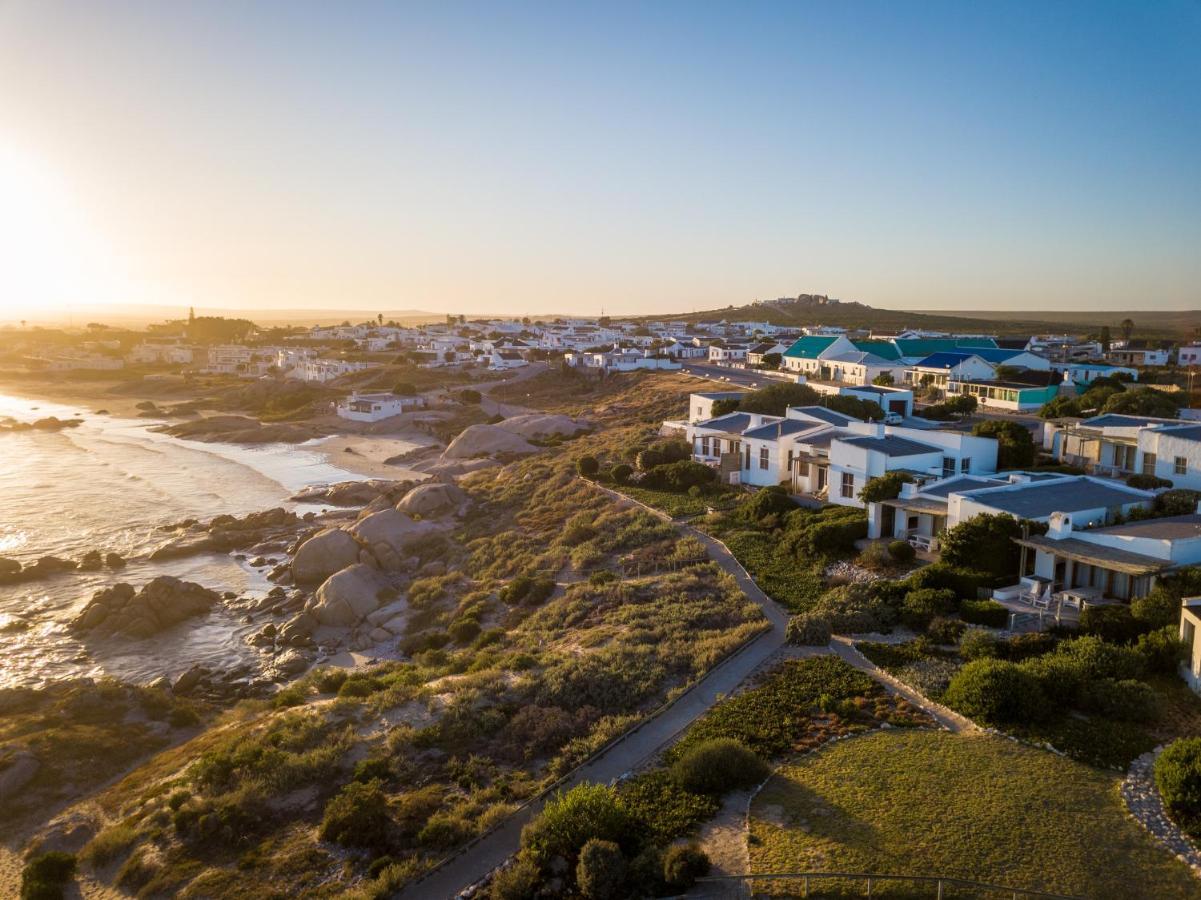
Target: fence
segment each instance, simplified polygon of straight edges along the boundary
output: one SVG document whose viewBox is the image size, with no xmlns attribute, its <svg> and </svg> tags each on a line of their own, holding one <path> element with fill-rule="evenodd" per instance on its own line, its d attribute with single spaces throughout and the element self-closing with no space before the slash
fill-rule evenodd
<svg viewBox="0 0 1201 900">
<path fill-rule="evenodd" d="M 720 898 L 744 900 L 777 896 L 775 891 L 761 889 L 760 882 L 784 882 L 786 896 L 817 897 L 881 896 L 927 898 L 934 900 L 960 900 L 964 898 L 1048 898 L 1052 900 L 1079 900 L 1071 896 L 1004 886 L 951 877 L 868 873 L 822 872 L 801 872 L 797 873 L 777 873 L 748 876 L 720 876 L 700 879 L 691 896 L 698 898 Z M 912 889 L 899 894 L 894 891 L 872 892 L 887 885 L 908 886 Z M 828 893 L 832 887 L 838 893 Z"/>
</svg>

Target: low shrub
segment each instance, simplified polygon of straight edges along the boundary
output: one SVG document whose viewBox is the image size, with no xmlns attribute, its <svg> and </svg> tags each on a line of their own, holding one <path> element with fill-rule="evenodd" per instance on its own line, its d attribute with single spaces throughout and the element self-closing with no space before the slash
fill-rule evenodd
<svg viewBox="0 0 1201 900">
<path fill-rule="evenodd" d="M 681 788 L 692 793 L 714 796 L 720 796 L 735 788 L 749 788 L 763 781 L 771 771 L 766 763 L 755 753 L 739 741 L 729 738 L 718 738 L 697 744 L 680 756 L 670 767 L 671 779 Z"/>
<path fill-rule="evenodd" d="M 859 565 L 870 570 L 879 572 L 890 570 L 894 563 L 894 559 L 886 545 L 878 542 L 873 542 L 864 549 L 857 560 Z"/>
<path fill-rule="evenodd" d="M 482 629 L 478 621 L 473 618 L 462 618 L 451 623 L 447 630 L 448 634 L 453 641 L 461 645 L 469 644 L 480 635 Z"/>
<path fill-rule="evenodd" d="M 628 482 L 633 473 L 633 469 L 629 464 L 621 463 L 614 466 L 611 471 L 612 480 L 619 485 L 623 485 Z"/>
<path fill-rule="evenodd" d="M 930 639 L 939 644 L 956 644 L 966 629 L 965 623 L 959 620 L 942 616 L 936 616 L 931 620 L 926 629 L 926 634 Z"/>
<path fill-rule="evenodd" d="M 541 873 L 538 865 L 531 859 L 520 854 L 513 864 L 499 870 L 493 878 L 489 895 L 492 900 L 530 900 L 535 894 L 541 881 Z"/>
<path fill-rule="evenodd" d="M 1154 766 L 1154 778 L 1162 798 L 1172 815 L 1183 828 L 1195 837 L 1201 834 L 1201 737 L 1188 737 L 1175 740 L 1159 755 Z"/>
<path fill-rule="evenodd" d="M 626 877 L 626 861 L 619 846 L 613 842 L 594 838 L 588 841 L 581 849 L 576 871 L 576 879 L 579 892 L 585 900 L 614 900 L 622 895 Z"/>
<path fill-rule="evenodd" d="M 475 828 L 472 823 L 461 817 L 447 812 L 439 812 L 432 815 L 418 834 L 417 839 L 424 846 L 439 850 L 448 850 L 467 840 L 475 834 Z"/>
<path fill-rule="evenodd" d="M 827 619 L 833 631 L 840 634 L 869 633 L 889 630 L 899 619 L 897 609 L 870 585 L 859 583 L 851 583 L 834 588 L 824 593 L 814 606 L 812 612 Z"/>
<path fill-rule="evenodd" d="M 1139 636 L 1136 646 L 1137 651 L 1144 660 L 1147 672 L 1174 676 L 1180 664 L 1187 658 L 1188 648 L 1179 638 L 1174 626 L 1167 626 Z"/>
<path fill-rule="evenodd" d="M 831 625 L 828 619 L 815 613 L 802 613 L 790 618 L 787 626 L 786 635 L 789 642 L 804 646 L 825 646 L 829 644 L 832 632 Z"/>
<path fill-rule="evenodd" d="M 32 857 L 26 864 L 22 872 L 20 892 L 21 900 L 62 900 L 66 885 L 73 879 L 76 869 L 76 858 L 71 854 L 59 851 L 52 851 Z"/>
<path fill-rule="evenodd" d="M 599 471 L 600 467 L 598 460 L 592 456 L 583 456 L 577 462 L 577 470 L 579 474 L 587 478 L 592 478 L 596 476 Z"/>
<path fill-rule="evenodd" d="M 966 716 L 991 725 L 1007 723 L 1024 724 L 1035 721 L 1046 715 L 1048 707 L 1039 679 L 1012 662 L 994 659 L 980 659 L 967 663 L 951 680 L 943 699 L 945 703 Z"/>
<path fill-rule="evenodd" d="M 1002 655 L 1000 648 L 1001 641 L 990 631 L 980 628 L 969 628 L 963 634 L 960 640 L 959 649 L 961 655 L 968 661 L 986 658 L 997 658 Z"/>
<path fill-rule="evenodd" d="M 545 601 L 553 593 L 555 586 L 554 580 L 546 576 L 522 574 L 515 577 L 499 591 L 498 596 L 502 601 L 511 605 L 523 604 L 529 606 L 535 606 Z"/>
<path fill-rule="evenodd" d="M 128 852 L 138 837 L 136 830 L 129 824 L 121 823 L 109 827 L 98 833 L 85 847 L 82 854 L 85 861 L 95 868 L 103 868 Z M 176 803 L 176 795 L 172 795 L 168 804 L 173 811 L 181 806 L 182 802 Z M 188 795 L 185 793 L 184 803 Z"/>
<path fill-rule="evenodd" d="M 654 466 L 643 477 L 640 483 L 644 487 L 677 492 L 683 492 L 694 486 L 701 486 L 717 481 L 717 471 L 706 465 L 687 459 Z"/>
<path fill-rule="evenodd" d="M 1109 642 L 1126 643 L 1136 640 L 1139 634 L 1146 630 L 1142 623 L 1133 617 L 1129 606 L 1118 604 L 1106 606 L 1086 606 L 1080 614 L 1080 628 L 1083 633 L 1096 635 Z"/>
<path fill-rule="evenodd" d="M 965 599 L 960 601 L 959 608 L 960 617 L 966 622 L 987 627 L 998 628 L 1003 628 L 1007 626 L 1009 618 L 1009 612 L 1003 605 L 993 600 L 975 600 Z"/>
<path fill-rule="evenodd" d="M 901 607 L 901 621 L 907 626 L 915 630 L 923 630 L 935 616 L 946 615 L 955 609 L 957 596 L 953 590 L 945 588 L 924 588 L 907 592 Z"/>
<path fill-rule="evenodd" d="M 660 843 L 667 843 L 676 838 L 694 831 L 696 827 L 716 814 L 720 805 L 713 797 L 688 791 L 678 786 L 666 769 L 655 769 L 630 779 L 621 785 L 620 794 L 623 805 L 649 828 L 652 838 Z"/>
<path fill-rule="evenodd" d="M 694 885 L 697 879 L 709 873 L 711 865 L 707 854 L 694 844 L 671 846 L 663 856 L 663 877 L 668 887 L 680 892 L 686 891 Z"/>
<path fill-rule="evenodd" d="M 388 804 L 378 779 L 363 783 L 352 781 L 343 787 L 326 805 L 319 833 L 321 839 L 351 847 L 374 849 L 386 849 L 389 826 Z"/>
<path fill-rule="evenodd" d="M 961 598 L 976 598 L 979 589 L 991 586 L 996 579 L 988 573 L 951 565 L 943 561 L 927 566 L 921 567 L 906 578 L 903 584 L 908 591 L 924 588 L 943 588 L 952 590 Z"/>
<path fill-rule="evenodd" d="M 1118 681 L 1113 679 L 1098 679 L 1085 682 L 1080 693 L 1079 705 L 1083 710 L 1107 717 L 1128 721 L 1151 721 L 1157 716 L 1155 692 L 1146 683 L 1131 679 Z"/>
<path fill-rule="evenodd" d="M 1127 477 L 1125 483 L 1130 487 L 1142 490 L 1154 490 L 1162 488 L 1170 488 L 1174 484 L 1170 480 L 1161 478 L 1150 474 L 1136 473 Z"/>
<path fill-rule="evenodd" d="M 900 564 L 912 562 L 916 556 L 916 549 L 906 541 L 900 540 L 896 540 L 889 543 L 887 546 L 888 551 L 893 560 Z"/>
<path fill-rule="evenodd" d="M 612 841 L 628 852 L 636 851 L 642 843 L 642 827 L 621 802 L 615 790 L 607 785 L 586 783 L 554 796 L 546 804 L 541 814 L 523 829 L 521 839 L 522 850 L 539 865 L 547 864 L 557 856 L 566 859 L 573 870 L 584 844 L 594 839 Z"/>
<path fill-rule="evenodd" d="M 336 693 L 348 676 L 348 671 L 342 668 L 321 667 L 314 671 L 311 677 L 314 687 L 321 693 Z"/>
</svg>

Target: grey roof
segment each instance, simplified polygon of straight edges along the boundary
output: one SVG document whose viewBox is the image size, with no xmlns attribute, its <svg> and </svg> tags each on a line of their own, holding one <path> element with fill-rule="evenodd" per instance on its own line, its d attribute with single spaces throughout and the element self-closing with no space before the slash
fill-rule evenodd
<svg viewBox="0 0 1201 900">
<path fill-rule="evenodd" d="M 873 366 L 890 367 L 896 364 L 870 352 L 850 351 L 822 358 L 824 362 L 840 362 Z"/>
<path fill-rule="evenodd" d="M 696 423 L 696 427 L 717 430 L 724 432 L 740 434 L 751 427 L 752 419 L 751 414 L 734 412 L 726 415 Z"/>
<path fill-rule="evenodd" d="M 742 435 L 747 438 L 771 439 L 813 430 L 814 431 L 827 427 L 810 421 L 793 419 L 786 419 L 779 422 L 769 423 L 747 430 Z"/>
<path fill-rule="evenodd" d="M 1081 422 L 1082 425 L 1094 427 L 1140 427 L 1148 425 L 1169 424 L 1177 422 L 1176 420 L 1152 417 L 1137 416 L 1109 413 L 1086 419 Z"/>
<path fill-rule="evenodd" d="M 802 413 L 807 416 L 830 424 L 843 426 L 859 420 L 847 415 L 819 406 L 806 406 L 802 407 L 791 407 L 791 409 Z"/>
<path fill-rule="evenodd" d="M 1149 499 L 1145 493 L 1116 484 L 1105 484 L 1077 476 L 1019 485 L 1001 490 L 984 490 L 972 492 L 971 500 L 1021 518 L 1044 518 L 1055 512 L 1070 513 L 1077 510 L 1117 507 Z"/>
<path fill-rule="evenodd" d="M 994 479 L 980 478 L 969 476 L 958 476 L 918 490 L 920 494 L 925 496 L 946 498 L 950 493 L 961 493 L 976 490 L 987 487 L 999 487 L 1005 483 Z"/>
<path fill-rule="evenodd" d="M 1195 514 L 1134 521 L 1123 524 L 1092 530 L 1088 533 L 1142 538 L 1156 540 L 1184 540 L 1201 537 L 1201 515 Z"/>
<path fill-rule="evenodd" d="M 1162 435 L 1177 438 L 1188 441 L 1201 441 L 1201 424 L 1196 425 L 1187 425 L 1182 427 L 1164 426 L 1158 427 L 1153 430 Z"/>
<path fill-rule="evenodd" d="M 864 436 L 842 437 L 841 442 L 854 446 L 883 453 L 892 457 L 914 456 L 935 453 L 941 454 L 941 448 L 894 436 L 876 437 Z"/>
<path fill-rule="evenodd" d="M 711 392 L 696 392 L 695 395 L 707 399 L 721 399 L 740 398 L 746 394 L 746 391 L 715 391 Z"/>
<path fill-rule="evenodd" d="M 1032 535 L 1027 538 L 1015 538 L 1014 542 L 1020 545 L 1092 565 L 1124 572 L 1135 576 L 1160 572 L 1174 567 L 1172 561 L 1098 544 L 1079 538 L 1070 537 L 1057 540 L 1043 535 Z"/>
</svg>

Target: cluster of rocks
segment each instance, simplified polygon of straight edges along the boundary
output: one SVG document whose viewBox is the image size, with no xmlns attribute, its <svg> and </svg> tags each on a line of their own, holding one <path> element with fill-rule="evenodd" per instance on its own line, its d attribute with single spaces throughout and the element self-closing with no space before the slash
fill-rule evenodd
<svg viewBox="0 0 1201 900">
<path fill-rule="evenodd" d="M 828 566 L 824 571 L 825 577 L 835 583 L 860 583 L 867 584 L 882 579 L 880 574 L 848 561 L 839 561 Z"/>
<path fill-rule="evenodd" d="M 49 432 L 78 427 L 84 420 L 77 418 L 62 419 L 52 416 L 30 422 L 24 422 L 9 418 L 0 422 L 0 432 L 43 431 Z"/>
<path fill-rule="evenodd" d="M 165 675 L 149 683 L 147 687 L 168 691 L 179 697 L 198 698 L 221 704 L 244 698 L 267 696 L 274 690 L 272 680 L 259 677 L 254 665 L 245 664 L 220 671 L 201 665 L 194 665 L 172 680 Z"/>
<path fill-rule="evenodd" d="M 77 632 L 99 634 L 119 634 L 136 638 L 147 638 L 186 619 L 206 612 L 221 599 L 218 594 L 195 583 L 168 576 L 160 576 L 148 583 L 139 591 L 127 583 L 121 583 L 99 590 L 70 625 Z"/>
<path fill-rule="evenodd" d="M 88 551 L 78 562 L 54 556 L 45 556 L 30 564 L 24 566 L 17 560 L 0 557 L 0 584 L 8 584 L 39 579 L 47 576 L 75 570 L 86 571 L 95 571 L 106 567 L 114 570 L 122 568 L 126 565 L 124 558 L 118 554 L 111 552 L 102 555 L 98 550 Z"/>
<path fill-rule="evenodd" d="M 309 488 L 291 497 L 294 502 L 311 503 L 323 503 L 340 507 L 363 507 L 382 497 L 391 503 L 395 503 L 409 491 L 416 482 L 410 481 L 374 480 L 340 482 L 332 485 Z"/>
<path fill-rule="evenodd" d="M 439 560 L 421 565 L 422 549 L 453 527 L 450 518 L 463 515 L 470 506 L 470 497 L 454 483 L 428 482 L 412 487 L 392 505 L 393 492 L 381 491 L 355 521 L 344 526 L 324 528 L 305 540 L 296 548 L 288 576 L 298 586 L 316 586 L 303 608 L 281 626 L 270 624 L 250 639 L 261 647 L 269 643 L 297 648 L 306 647 L 305 639 L 337 630 L 352 649 L 363 649 L 402 634 L 409 607 L 399 591 L 406 578 L 443 574 L 446 566 Z"/>
<path fill-rule="evenodd" d="M 193 519 L 163 528 L 176 533 L 169 541 L 153 551 L 149 558 L 154 561 L 176 558 L 204 552 L 228 552 L 248 549 L 261 554 L 283 550 L 294 538 L 298 529 L 304 527 L 315 518 L 315 513 L 306 513 L 304 517 L 299 517 L 293 512 L 279 507 L 264 511 L 252 513 L 240 518 L 230 515 L 218 516 L 206 524 Z"/>
<path fill-rule="evenodd" d="M 1121 794 L 1124 802 L 1133 818 L 1143 826 L 1155 839 L 1189 867 L 1194 875 L 1201 876 L 1201 851 L 1172 819 L 1168 812 L 1154 779 L 1154 762 L 1164 748 L 1160 746 L 1138 757 L 1131 765 L 1121 785 Z"/>
<path fill-rule="evenodd" d="M 234 415 L 217 415 L 159 427 L 154 429 L 177 437 L 208 442 L 226 442 L 248 444 L 275 443 L 300 443 L 318 436 L 324 432 L 309 425 L 294 423 L 274 423 L 264 424 L 254 418 Z"/>
</svg>

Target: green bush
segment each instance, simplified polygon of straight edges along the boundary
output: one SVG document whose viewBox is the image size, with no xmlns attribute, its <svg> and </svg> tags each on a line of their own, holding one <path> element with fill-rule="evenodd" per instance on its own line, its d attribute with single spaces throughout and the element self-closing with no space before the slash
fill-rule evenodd
<svg viewBox="0 0 1201 900">
<path fill-rule="evenodd" d="M 577 469 L 580 475 L 589 478 L 595 477 L 599 471 L 600 467 L 598 460 L 592 456 L 583 456 L 577 462 Z"/>
<path fill-rule="evenodd" d="M 676 462 L 690 460 L 692 453 L 692 447 L 684 440 L 671 440 L 657 443 L 638 452 L 635 458 L 635 464 L 640 471 L 646 473 L 659 466 Z"/>
<path fill-rule="evenodd" d="M 448 850 L 466 841 L 475 834 L 475 827 L 466 819 L 448 812 L 438 812 L 431 816 L 418 834 L 417 839 L 424 846 L 439 850 Z"/>
<path fill-rule="evenodd" d="M 1134 618 L 1129 607 L 1120 604 L 1105 606 L 1086 606 L 1080 614 L 1080 630 L 1087 634 L 1096 635 L 1109 642 L 1126 643 L 1134 641 L 1145 629 L 1141 622 Z"/>
<path fill-rule="evenodd" d="M 614 482 L 620 485 L 626 484 L 629 480 L 633 473 L 632 467 L 625 463 L 621 463 L 614 466 L 611 471 L 611 476 Z"/>
<path fill-rule="evenodd" d="M 893 560 L 901 564 L 912 562 L 916 556 L 916 549 L 906 541 L 902 540 L 894 540 L 887 545 L 889 553 Z"/>
<path fill-rule="evenodd" d="M 541 880 L 540 868 L 533 860 L 524 855 L 519 855 L 513 864 L 499 870 L 494 877 L 491 885 L 490 896 L 491 900 L 533 900 Z"/>
<path fill-rule="evenodd" d="M 1151 628 L 1175 627 L 1181 618 L 1181 597 L 1164 584 L 1158 584 L 1151 592 L 1144 596 L 1132 600 L 1130 606 L 1131 615 L 1146 627 Z"/>
<path fill-rule="evenodd" d="M 73 879 L 76 869 L 76 858 L 71 854 L 59 851 L 52 851 L 32 857 L 26 864 L 22 872 L 20 892 L 21 900 L 62 900 L 66 885 Z"/>
<path fill-rule="evenodd" d="M 1157 758 L 1154 767 L 1155 781 L 1164 802 L 1172 815 L 1184 829 L 1195 837 L 1201 834 L 1201 737 L 1188 737 L 1175 740 Z"/>
<path fill-rule="evenodd" d="M 933 641 L 939 644 L 956 644 L 967 627 L 961 620 L 941 616 L 936 616 L 931 620 L 926 629 L 926 635 Z"/>
<path fill-rule="evenodd" d="M 834 632 L 841 634 L 868 633 L 889 630 L 898 620 L 898 612 L 894 606 L 874 590 L 873 586 L 860 583 L 851 583 L 834 588 L 826 592 L 813 607 L 812 614 L 825 618 Z"/>
<path fill-rule="evenodd" d="M 694 844 L 671 846 L 663 856 L 663 878 L 669 887 L 680 892 L 686 891 L 694 885 L 697 879 L 709 873 L 711 865 L 707 854 Z"/>
<path fill-rule="evenodd" d="M 717 471 L 706 465 L 687 459 L 658 465 L 647 471 L 640 482 L 640 486 L 656 489 L 678 492 L 682 492 L 694 486 L 701 486 L 717 481 Z"/>
<path fill-rule="evenodd" d="M 998 659 L 1001 655 L 998 649 L 999 640 L 992 632 L 982 628 L 965 628 L 959 638 L 959 653 L 965 660 L 982 659 Z"/>
<path fill-rule="evenodd" d="M 554 580 L 545 576 L 522 574 L 514 578 L 498 592 L 499 599 L 511 605 L 523 604 L 529 606 L 535 606 L 545 601 L 553 593 L 555 586 Z"/>
<path fill-rule="evenodd" d="M 720 796 L 735 788 L 749 788 L 763 781 L 771 771 L 766 763 L 756 754 L 739 741 L 729 738 L 718 738 L 697 744 L 689 749 L 672 764 L 670 770 L 672 780 L 681 788 L 692 793 L 714 796 Z"/>
<path fill-rule="evenodd" d="M 1048 710 L 1046 698 L 1038 679 L 1012 662 L 985 658 L 969 662 L 952 678 L 943 699 L 945 703 L 961 713 L 986 724 L 1028 724 L 1045 716 Z"/>
<path fill-rule="evenodd" d="M 1060 642 L 1060 638 L 1051 632 L 1033 632 L 1014 635 L 1001 642 L 998 646 L 998 655 L 1006 659 L 1017 662 L 1049 653 L 1055 649 Z"/>
<path fill-rule="evenodd" d="M 998 628 L 1003 628 L 1007 626 L 1009 618 L 1009 612 L 1003 605 L 993 600 L 973 600 L 965 599 L 960 601 L 959 612 L 962 619 L 966 622 L 987 627 Z"/>
<path fill-rule="evenodd" d="M 753 494 L 739 506 L 737 514 L 741 518 L 755 524 L 760 524 L 772 516 L 778 517 L 797 508 L 795 503 L 789 498 L 784 488 L 778 485 L 762 488 Z"/>
<path fill-rule="evenodd" d="M 1157 711 L 1155 694 L 1149 685 L 1137 680 L 1098 679 L 1085 682 L 1082 687 L 1079 704 L 1083 710 L 1110 718 L 1131 721 L 1152 721 L 1156 716 Z"/>
<path fill-rule="evenodd" d="M 1170 675 L 1176 674 L 1179 664 L 1187 659 L 1188 648 L 1178 637 L 1175 627 L 1168 626 L 1139 636 L 1136 648 L 1144 660 L 1147 672 Z"/>
<path fill-rule="evenodd" d="M 478 621 L 473 618 L 461 618 L 451 623 L 447 630 L 449 635 L 453 641 L 461 645 L 468 644 L 481 634 L 482 629 Z"/>
<path fill-rule="evenodd" d="M 321 839 L 346 846 L 373 849 L 386 849 L 390 822 L 387 801 L 378 779 L 363 783 L 353 781 L 344 786 L 326 805 L 319 833 Z"/>
<path fill-rule="evenodd" d="M 958 595 L 953 590 L 944 588 L 923 588 L 907 593 L 902 603 L 901 612 L 901 620 L 906 626 L 919 631 L 925 628 L 935 616 L 942 616 L 954 611 Z"/>
<path fill-rule="evenodd" d="M 615 842 L 627 853 L 635 852 L 641 845 L 643 828 L 621 802 L 615 790 L 607 785 L 586 783 L 554 796 L 546 804 L 541 814 L 522 830 L 521 847 L 537 864 L 544 865 L 557 856 L 565 858 L 573 869 L 583 846 L 591 840 L 597 839 Z"/>
<path fill-rule="evenodd" d="M 1013 540 L 1023 535 L 1023 524 L 1011 515 L 1003 514 L 978 514 L 946 531 L 940 540 L 941 561 L 953 567 L 978 567 L 984 572 L 995 577 L 1016 577 L 1019 569 L 1021 549 Z M 1033 534 L 1045 533 L 1046 527 L 1033 523 L 1024 523 Z"/>
<path fill-rule="evenodd" d="M 997 579 L 987 573 L 949 565 L 944 561 L 917 569 L 901 583 L 906 591 L 924 588 L 941 588 L 953 590 L 958 597 L 974 598 L 980 588 L 990 586 Z"/>
<path fill-rule="evenodd" d="M 581 849 L 576 871 L 576 881 L 581 896 L 587 900 L 613 900 L 623 895 L 626 873 L 626 861 L 619 846 L 613 842 L 594 838 L 588 841 Z"/>
<path fill-rule="evenodd" d="M 1010 420 L 989 420 L 975 424 L 972 430 L 973 436 L 991 437 L 998 441 L 997 469 L 1001 470 L 1010 469 L 1025 469 L 1034 465 L 1036 449 L 1031 431 L 1018 422 Z"/>
<path fill-rule="evenodd" d="M 865 503 L 879 502 L 885 500 L 898 498 L 903 484 L 913 482 L 913 476 L 905 472 L 893 471 L 880 476 L 869 479 L 859 493 L 859 499 Z"/>
<path fill-rule="evenodd" d="M 791 643 L 806 646 L 827 646 L 831 639 L 832 630 L 829 620 L 822 616 L 812 613 L 802 613 L 790 618 L 786 631 L 787 640 Z"/>
<path fill-rule="evenodd" d="M 665 843 L 695 830 L 698 825 L 715 815 L 720 804 L 711 796 L 693 793 L 680 788 L 672 779 L 668 771 L 658 768 L 636 776 L 621 785 L 620 794 L 623 805 L 649 828 L 650 834 L 654 840 Z"/>
</svg>

